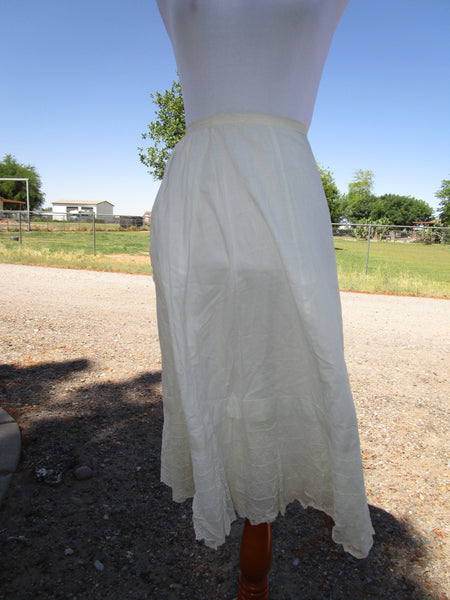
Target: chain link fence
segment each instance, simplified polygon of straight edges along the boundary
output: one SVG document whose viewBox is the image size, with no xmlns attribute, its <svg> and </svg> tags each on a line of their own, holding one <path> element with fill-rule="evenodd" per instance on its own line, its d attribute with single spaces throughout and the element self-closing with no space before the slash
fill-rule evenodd
<svg viewBox="0 0 450 600">
<path fill-rule="evenodd" d="M 370 256 L 371 243 L 384 242 L 431 245 L 432 244 L 450 244 L 450 227 L 439 227 L 419 223 L 413 226 L 400 226 L 381 224 L 370 224 L 353 223 L 341 224 L 333 223 L 333 236 L 337 242 L 354 241 L 367 241 L 365 263 L 364 270 L 367 275 Z"/>
<path fill-rule="evenodd" d="M 352 290 L 450 297 L 450 228 L 432 226 L 422 223 L 411 226 L 395 226 L 376 223 L 332 223 L 335 252 L 340 286 L 344 290 Z M 7 252 L 18 254 L 14 249 L 21 248 L 22 257 L 28 251 L 28 261 L 40 261 L 39 253 L 45 253 L 47 262 L 52 259 L 55 266 L 59 264 L 74 264 L 75 258 L 81 268 L 95 268 L 102 256 L 104 260 L 147 259 L 149 273 L 148 251 L 150 216 L 118 215 L 97 215 L 92 211 L 73 213 L 57 213 L 42 211 L 28 213 L 24 211 L 0 211 L 0 259 L 19 261 L 20 256 L 7 257 Z M 66 262 L 55 263 L 56 252 L 66 255 Z M 97 263 L 86 263 L 87 254 L 97 259 Z M 123 269 L 131 267 L 129 262 Z M 36 257 L 31 258 L 32 251 Z"/>
<path fill-rule="evenodd" d="M 18 241 L 21 245 L 24 240 L 23 234 L 36 232 L 49 233 L 86 233 L 86 250 L 97 254 L 97 240 L 96 233 L 101 232 L 137 231 L 142 232 L 148 232 L 150 227 L 150 221 L 149 217 L 130 215 L 97 215 L 92 211 L 73 213 L 59 213 L 43 211 L 36 211 L 28 213 L 24 211 L 0 211 L 0 240 L 8 236 L 11 241 Z"/>
<path fill-rule="evenodd" d="M 145 230 L 149 230 L 150 218 L 132 215 L 97 215 L 92 211 L 72 213 L 59 213 L 43 211 L 36 211 L 28 213 L 24 211 L 5 211 L 0 211 L 0 232 L 41 231 L 91 231 L 95 225 L 95 231 Z"/>
<path fill-rule="evenodd" d="M 360 223 L 332 224 L 335 251 L 340 285 L 341 289 L 369 291 L 377 291 L 446 297 L 450 297 L 450 228 L 433 226 L 421 223 L 411 226 L 395 226 L 383 224 Z"/>
</svg>

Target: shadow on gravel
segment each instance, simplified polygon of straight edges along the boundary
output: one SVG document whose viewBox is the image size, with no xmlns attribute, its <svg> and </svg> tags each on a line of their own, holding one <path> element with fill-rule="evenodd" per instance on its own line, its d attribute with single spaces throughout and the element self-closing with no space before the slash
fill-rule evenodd
<svg viewBox="0 0 450 600">
<path fill-rule="evenodd" d="M 25 367 L 19 367 L 12 364 L 0 364 L 0 403 L 7 403 L 10 411 L 15 408 L 22 409 L 27 406 L 42 404 L 48 400 L 52 384 L 60 380 L 67 379 L 71 374 L 86 370 L 90 367 L 90 362 L 84 358 L 70 361 L 43 363 Z"/>
<path fill-rule="evenodd" d="M 239 546 L 243 522 L 238 520 L 225 544 L 215 552 L 196 542 L 192 526 L 190 501 L 180 504 L 172 503 L 170 490 L 160 482 L 160 450 L 163 415 L 160 392 L 161 372 L 147 373 L 127 381 L 92 384 L 83 383 L 84 374 L 92 367 L 86 360 L 19 368 L 0 366 L 1 402 L 6 411 L 14 414 L 23 430 L 24 448 L 22 460 L 0 512 L 0 598 L 29 599 L 128 600 L 141 599 L 231 599 L 236 595 Z M 329 517 L 313 509 L 305 510 L 295 503 L 273 525 L 273 559 L 271 575 L 271 600 L 366 600 L 371 598 L 403 600 L 443 598 L 427 579 L 427 551 L 418 533 L 379 508 L 370 507 L 376 535 L 374 548 L 367 559 L 358 562 L 331 541 Z M 71 384 L 56 398 L 54 394 L 55 381 L 71 379 Z M 88 466 L 91 472 L 87 479 L 78 480 L 74 475 L 78 466 Z M 22 414 L 18 405 L 22 399 L 27 412 Z"/>
</svg>

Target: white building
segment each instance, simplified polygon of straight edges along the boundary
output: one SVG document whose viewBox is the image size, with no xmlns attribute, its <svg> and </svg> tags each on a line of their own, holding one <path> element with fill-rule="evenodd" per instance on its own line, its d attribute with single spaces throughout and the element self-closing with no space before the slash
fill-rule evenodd
<svg viewBox="0 0 450 600">
<path fill-rule="evenodd" d="M 83 201 L 62 200 L 58 201 L 52 202 L 52 211 L 54 220 L 67 220 L 90 217 L 93 213 L 96 218 L 110 220 L 113 215 L 113 209 L 114 205 L 107 201 Z"/>
</svg>

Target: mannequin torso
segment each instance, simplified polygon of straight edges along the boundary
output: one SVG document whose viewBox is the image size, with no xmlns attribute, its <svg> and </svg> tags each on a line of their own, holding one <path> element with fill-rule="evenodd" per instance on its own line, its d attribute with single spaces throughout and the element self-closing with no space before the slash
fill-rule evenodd
<svg viewBox="0 0 450 600">
<path fill-rule="evenodd" d="M 260 113 L 286 117 L 300 121 L 309 127 L 322 71 L 334 32 L 349 0 L 156 0 L 173 46 L 183 90 L 187 123 L 215 114 L 226 113 Z"/>
</svg>

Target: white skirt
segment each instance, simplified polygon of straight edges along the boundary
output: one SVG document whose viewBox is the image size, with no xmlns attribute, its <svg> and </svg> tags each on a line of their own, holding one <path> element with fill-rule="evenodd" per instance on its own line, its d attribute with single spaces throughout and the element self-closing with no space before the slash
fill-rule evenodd
<svg viewBox="0 0 450 600">
<path fill-rule="evenodd" d="M 151 256 L 157 295 L 158 322 L 162 356 L 164 423 L 162 449 L 162 481 L 171 486 L 175 502 L 193 497 L 193 518 L 197 538 L 214 548 L 223 543 L 236 512 L 254 524 L 273 521 L 294 499 L 328 513 L 334 520 L 333 539 L 358 558 L 368 555 L 373 535 L 365 494 L 357 422 L 344 359 L 340 301 L 328 206 L 303 124 L 284 118 L 254 114 L 214 115 L 193 123 L 172 153 L 151 217 Z"/>
</svg>

